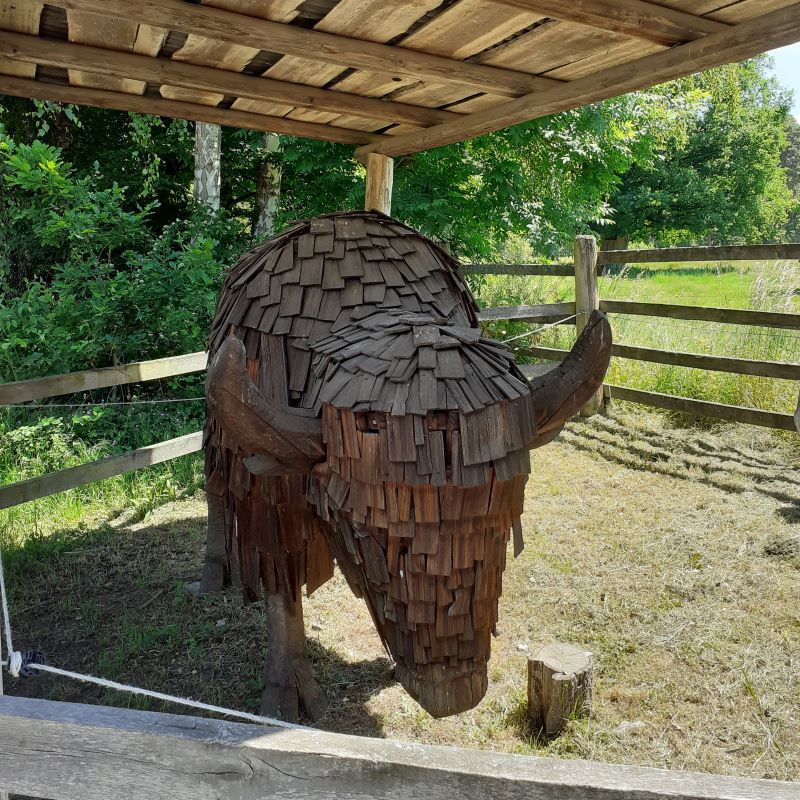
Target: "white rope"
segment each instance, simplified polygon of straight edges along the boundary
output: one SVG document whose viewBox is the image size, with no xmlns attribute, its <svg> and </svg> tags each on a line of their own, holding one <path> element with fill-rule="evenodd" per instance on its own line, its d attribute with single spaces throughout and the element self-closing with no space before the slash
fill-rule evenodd
<svg viewBox="0 0 800 800">
<path fill-rule="evenodd" d="M 575 314 L 555 322 L 543 325 L 536 329 L 510 338 L 502 341 L 501 343 L 508 343 L 524 338 L 534 336 L 545 330 L 568 322 L 577 318 L 577 314 Z"/>
<path fill-rule="evenodd" d="M 124 401 L 112 401 L 92 403 L 27 403 L 5 404 L 0 405 L 0 409 L 5 408 L 40 409 L 69 408 L 91 408 L 113 406 L 151 405 L 162 404 L 190 402 L 205 400 L 204 396 L 183 398 L 169 399 L 136 400 Z"/>
<path fill-rule="evenodd" d="M 12 677 L 19 677 L 22 668 L 37 670 L 127 693 L 185 706 L 209 712 L 245 720 L 259 724 L 285 728 L 300 729 L 305 727 L 272 718 L 226 708 L 128 685 L 98 677 L 72 672 L 45 664 L 31 663 L 25 664 L 21 652 L 14 649 L 9 610 L 5 584 L 2 547 L 0 547 L 0 600 L 2 607 L 4 636 L 8 655 L 8 661 L 0 661 L 0 667 L 5 665 Z"/>
</svg>

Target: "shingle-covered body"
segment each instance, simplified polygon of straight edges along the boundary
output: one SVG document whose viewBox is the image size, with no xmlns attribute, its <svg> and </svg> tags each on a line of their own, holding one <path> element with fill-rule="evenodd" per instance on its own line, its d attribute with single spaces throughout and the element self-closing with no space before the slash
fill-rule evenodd
<svg viewBox="0 0 800 800">
<path fill-rule="evenodd" d="M 209 413 L 206 434 L 207 492 L 222 498 L 221 520 L 229 559 L 238 562 L 246 598 L 253 601 L 264 592 L 295 597 L 304 583 L 310 593 L 332 576 L 334 555 L 354 592 L 365 598 L 382 639 L 396 661 L 401 682 L 424 707 L 438 717 L 474 706 L 485 693 L 490 634 L 495 623 L 508 541 L 513 529 L 516 551 L 521 547 L 520 518 L 531 447 L 537 438 L 535 398 L 507 348 L 480 336 L 475 303 L 459 274 L 457 262 L 429 240 L 400 223 L 376 213 L 351 213 L 319 218 L 298 225 L 245 255 L 228 275 L 210 338 Z M 287 413 L 305 430 L 317 425 L 320 434 L 309 439 L 278 421 Z M 228 402 L 234 393 L 244 406 L 264 406 L 257 417 Z M 234 365 L 241 357 L 247 376 L 238 379 Z M 258 442 L 249 432 L 268 418 Z"/>
</svg>

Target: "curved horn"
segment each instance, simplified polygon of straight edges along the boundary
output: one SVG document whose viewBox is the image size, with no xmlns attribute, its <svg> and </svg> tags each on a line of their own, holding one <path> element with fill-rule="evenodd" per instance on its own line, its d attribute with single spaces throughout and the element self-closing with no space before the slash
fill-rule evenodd
<svg viewBox="0 0 800 800">
<path fill-rule="evenodd" d="M 544 445 L 555 438 L 563 427 L 592 397 L 601 386 L 611 358 L 612 334 L 606 315 L 594 310 L 571 351 L 559 365 L 531 382 L 531 394 L 535 424 L 535 436 L 529 447 L 534 448 Z"/>
<path fill-rule="evenodd" d="M 206 398 L 208 406 L 225 432 L 245 451 L 256 455 L 246 460 L 252 472 L 278 474 L 310 470 L 312 466 L 325 458 L 320 421 L 308 411 L 281 405 L 264 396 L 250 378 L 247 370 L 245 346 L 235 335 L 229 335 L 209 363 L 206 382 Z"/>
</svg>

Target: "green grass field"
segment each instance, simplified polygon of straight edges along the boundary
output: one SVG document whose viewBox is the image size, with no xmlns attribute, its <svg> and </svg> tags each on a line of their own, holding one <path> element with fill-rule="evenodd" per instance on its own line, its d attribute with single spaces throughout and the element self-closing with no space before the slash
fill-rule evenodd
<svg viewBox="0 0 800 800">
<path fill-rule="evenodd" d="M 600 297 L 609 299 L 789 312 L 800 312 L 800 263 L 791 261 L 729 263 L 725 264 L 660 264 L 631 266 L 599 279 Z M 800 362 L 800 332 L 714 323 L 616 315 L 612 319 L 616 342 L 665 350 L 774 361 Z M 797 386 L 793 382 L 660 365 L 624 359 L 614 359 L 608 375 L 609 382 L 658 392 L 782 412 L 794 412 L 797 400 Z M 496 276 L 470 276 L 470 282 L 483 307 L 573 301 L 574 285 L 572 278 Z M 574 342 L 574 328 L 563 326 L 514 342 L 519 361 L 530 361 L 525 352 L 526 344 L 566 348 Z M 503 321 L 487 327 L 488 334 L 501 340 L 536 330 L 538 326 Z"/>
</svg>

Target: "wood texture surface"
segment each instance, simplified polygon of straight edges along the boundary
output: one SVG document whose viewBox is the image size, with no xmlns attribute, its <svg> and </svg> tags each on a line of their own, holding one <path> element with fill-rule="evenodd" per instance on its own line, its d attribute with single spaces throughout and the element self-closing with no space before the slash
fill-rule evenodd
<svg viewBox="0 0 800 800">
<path fill-rule="evenodd" d="M 93 462 L 22 481 L 0 486 L 0 509 L 9 507 L 125 473 L 134 471 L 185 455 L 200 451 L 202 444 L 202 432 L 197 432 L 119 455 L 109 457 Z"/>
<path fill-rule="evenodd" d="M 206 370 L 207 354 L 202 351 L 183 355 L 70 373 L 4 384 L 0 384 L 0 406 L 9 404 L 22 403 L 60 395 L 71 394 L 101 388 L 172 377 Z"/>
<path fill-rule="evenodd" d="M 683 262 L 763 260 L 800 260 L 800 244 L 761 244 L 759 245 L 735 245 L 667 248 L 632 250 L 606 250 L 599 253 L 598 261 L 601 265 L 615 263 L 654 263 Z"/>
<path fill-rule="evenodd" d="M 394 164 L 392 159 L 376 154 L 370 154 L 367 158 L 365 184 L 365 211 L 375 210 L 387 215 L 391 214 L 393 178 L 393 170 Z"/>
<path fill-rule="evenodd" d="M 549 759 L 416 744 L 306 730 L 280 730 L 208 719 L 5 696 L 0 701 L 0 786 L 22 795 L 73 800 L 102 800 L 122 794 L 131 800 L 216 800 L 221 797 L 254 800 L 270 797 L 292 800 L 363 800 L 366 796 L 402 800 L 410 797 L 434 797 L 438 800 L 483 800 L 488 796 L 501 800 L 524 797 L 534 800 L 797 800 L 797 784 L 570 760 Z"/>
<path fill-rule="evenodd" d="M 583 331 L 589 320 L 592 313 L 598 310 L 600 306 L 597 276 L 597 263 L 598 249 L 596 239 L 592 236 L 577 236 L 573 248 L 575 279 L 576 307 L 576 330 L 579 335 Z M 601 410 L 603 405 L 602 387 L 598 387 L 597 391 L 580 412 L 584 416 L 591 416 Z"/>
</svg>

